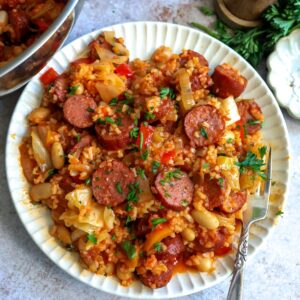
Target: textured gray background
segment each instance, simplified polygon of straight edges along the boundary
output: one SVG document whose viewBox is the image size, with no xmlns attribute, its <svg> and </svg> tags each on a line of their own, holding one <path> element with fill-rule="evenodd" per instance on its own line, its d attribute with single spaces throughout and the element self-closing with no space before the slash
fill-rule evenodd
<svg viewBox="0 0 300 300">
<path fill-rule="evenodd" d="M 121 299 L 98 291 L 85 285 L 74 279 L 54 265 L 36 246 L 23 227 L 13 207 L 7 185 L 4 162 L 6 133 L 13 109 L 21 92 L 17 92 L 1 99 L 0 104 L 0 231 L 0 299 L 105 299 Z M 275 300 L 292 299 L 300 299 L 300 181 L 300 122 L 289 117 L 287 113 L 283 111 L 286 120 L 291 141 L 293 162 L 291 188 L 284 214 L 275 231 L 252 261 L 248 264 L 245 277 L 245 299 L 270 299 Z M 81 16 L 67 42 L 93 30 L 115 23 L 140 20 L 158 20 L 186 24 L 193 20 L 199 20 L 206 25 L 214 21 L 213 17 L 204 17 L 196 8 L 202 4 L 211 5 L 212 1 L 164 0 L 116 0 L 112 1 L 96 0 L 86 0 Z M 229 284 L 229 280 L 205 291 L 183 299 L 188 300 L 225 299 Z M 263 76 L 266 71 L 261 67 L 260 71 Z"/>
</svg>

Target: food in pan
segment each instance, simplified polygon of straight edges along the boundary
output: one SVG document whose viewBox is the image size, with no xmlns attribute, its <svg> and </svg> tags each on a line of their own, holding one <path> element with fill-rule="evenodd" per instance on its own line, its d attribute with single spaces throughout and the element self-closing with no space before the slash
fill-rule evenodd
<svg viewBox="0 0 300 300">
<path fill-rule="evenodd" d="M 58 16 L 62 11 L 68 0 L 48 0 L 44 1 L 40 0 L 0 0 L 0 68 L 20 54 L 27 48 L 34 43 L 37 38 L 44 32 L 46 31 L 51 24 Z"/>
<path fill-rule="evenodd" d="M 190 271 L 201 272 L 213 272 L 216 259 L 230 252 L 249 198 L 261 181 L 265 179 L 263 173 L 266 148 L 262 141 L 261 130 L 264 118 L 261 109 L 254 99 L 240 98 L 247 85 L 247 80 L 235 68 L 225 63 L 216 67 L 211 74 L 208 61 L 200 54 L 191 50 L 184 50 L 179 54 L 173 54 L 170 48 L 163 46 L 157 49 L 148 61 L 137 59 L 130 61 L 123 39 L 115 37 L 113 32 L 104 32 L 89 45 L 87 54 L 72 62 L 69 69 L 60 75 L 51 67 L 40 77 L 45 89 L 41 105 L 28 115 L 29 133 L 20 147 L 21 161 L 25 177 L 31 185 L 29 193 L 33 203 L 41 203 L 50 209 L 53 221 L 50 231 L 67 249 L 78 252 L 83 266 L 92 272 L 108 276 L 116 275 L 122 285 L 128 286 L 136 279 L 152 289 L 165 286 L 176 272 Z"/>
</svg>

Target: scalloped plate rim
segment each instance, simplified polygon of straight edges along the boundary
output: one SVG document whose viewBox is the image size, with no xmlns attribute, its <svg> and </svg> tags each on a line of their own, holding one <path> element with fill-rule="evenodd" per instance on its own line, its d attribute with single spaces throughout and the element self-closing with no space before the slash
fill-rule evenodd
<svg viewBox="0 0 300 300">
<path fill-rule="evenodd" d="M 247 68 L 251 70 L 257 78 L 260 84 L 268 91 L 268 87 L 261 77 L 251 65 L 246 60 L 233 50 L 218 40 L 205 33 L 189 27 L 187 26 L 170 23 L 153 21 L 138 21 L 136 22 L 130 22 L 115 24 L 98 29 L 77 38 L 57 52 L 44 68 L 35 76 L 29 82 L 22 93 L 12 115 L 10 123 L 8 128 L 6 142 L 5 156 L 6 174 L 11 197 L 19 217 L 26 230 L 36 244 L 46 256 L 60 268 L 73 277 L 82 282 L 105 293 L 132 298 L 141 299 L 155 299 L 180 297 L 192 294 L 214 286 L 231 276 L 231 272 L 227 272 L 226 275 L 217 277 L 217 279 L 210 282 L 206 282 L 204 286 L 199 288 L 187 289 L 174 294 L 168 290 L 168 294 L 159 294 L 159 293 L 150 295 L 136 294 L 128 294 L 118 290 L 115 291 L 104 289 L 100 286 L 93 285 L 92 282 L 84 280 L 84 276 L 77 275 L 72 273 L 67 269 L 59 264 L 57 260 L 49 256 L 49 255 L 42 247 L 40 242 L 30 232 L 24 220 L 21 216 L 21 212 L 19 209 L 19 202 L 13 198 L 13 190 L 12 181 L 9 179 L 10 171 L 7 167 L 9 163 L 9 158 L 7 154 L 13 146 L 13 142 L 11 137 L 13 124 L 12 121 L 16 118 L 16 114 L 22 105 L 21 99 L 29 89 L 31 83 L 35 81 L 44 71 L 57 55 L 57 54 L 62 52 L 67 47 L 90 36 L 95 35 L 104 30 L 110 30 L 116 27 L 135 25 L 154 25 L 158 24 L 162 26 L 168 27 L 168 26 L 180 28 L 197 33 L 199 36 L 203 35 L 217 43 L 220 47 L 225 48 L 232 54 L 237 57 L 241 61 L 246 64 Z M 276 107 L 277 117 L 284 132 L 284 137 L 286 140 L 286 150 L 290 156 L 290 142 L 285 121 L 276 101 L 275 100 L 271 92 L 269 96 L 272 101 L 272 105 Z M 283 194 L 282 208 L 286 204 L 286 200 L 289 192 L 290 178 L 290 162 L 286 161 L 287 171 L 286 180 L 284 183 L 286 187 L 285 191 Z M 265 243 L 264 242 L 274 231 L 275 224 L 269 227 L 269 232 L 263 239 L 262 243 L 254 248 L 254 250 L 252 254 L 248 256 L 248 262 Z M 83 48 L 79 51 L 82 52 Z"/>
</svg>

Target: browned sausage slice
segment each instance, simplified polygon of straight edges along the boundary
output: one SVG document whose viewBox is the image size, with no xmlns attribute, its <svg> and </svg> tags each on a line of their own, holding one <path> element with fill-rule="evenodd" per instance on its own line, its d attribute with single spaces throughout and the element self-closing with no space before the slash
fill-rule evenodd
<svg viewBox="0 0 300 300">
<path fill-rule="evenodd" d="M 144 285 L 153 289 L 156 288 L 160 288 L 166 285 L 171 280 L 173 273 L 173 266 L 170 264 L 166 263 L 167 269 L 168 267 L 167 271 L 163 272 L 160 274 L 159 275 L 155 274 L 154 274 L 149 270 L 145 273 L 139 276 L 142 282 Z"/>
<path fill-rule="evenodd" d="M 253 134 L 260 130 L 262 128 L 263 116 L 261 109 L 257 103 L 253 100 L 245 100 L 237 102 L 238 110 L 241 118 L 240 122 L 244 125 L 246 126 L 247 135 L 248 134 Z"/>
<path fill-rule="evenodd" d="M 63 74 L 58 77 L 55 80 L 52 87 L 49 90 L 49 94 L 52 98 L 52 102 L 54 103 L 59 102 L 65 102 L 66 98 L 68 92 L 69 80 L 68 76 L 65 74 Z"/>
<path fill-rule="evenodd" d="M 237 70 L 228 64 L 223 64 L 216 67 L 214 73 L 212 74 L 212 78 L 214 83 L 212 87 L 212 92 L 219 97 L 224 98 L 231 96 L 237 97 L 240 96 L 245 89 L 247 84 L 247 79 L 241 75 L 239 73 Z"/>
<path fill-rule="evenodd" d="M 183 210 L 192 202 L 194 190 L 194 187 L 192 182 L 186 173 L 178 169 L 172 170 L 163 172 L 158 174 L 155 180 L 155 187 L 158 193 L 158 195 L 163 205 L 171 209 L 178 211 Z"/>
<path fill-rule="evenodd" d="M 227 230 L 225 227 L 221 227 L 217 229 L 213 230 L 209 230 L 203 229 L 200 226 L 198 229 L 198 234 L 197 238 L 196 247 L 197 251 L 199 251 L 203 253 L 217 250 L 218 249 L 224 245 L 226 238 Z"/>
<path fill-rule="evenodd" d="M 170 237 L 168 237 L 162 240 L 162 243 L 167 246 L 167 249 L 163 252 L 158 252 L 156 255 L 157 259 L 173 264 L 171 265 L 176 265 L 180 259 L 182 252 L 183 254 L 184 249 L 184 245 L 180 236 L 176 235 L 174 238 Z"/>
<path fill-rule="evenodd" d="M 188 137 L 190 141 L 191 146 L 196 147 L 194 146 L 200 147 L 207 146 L 216 143 L 223 132 L 225 127 L 225 123 L 222 117 L 216 108 L 210 105 L 202 105 L 192 109 L 185 117 L 184 122 L 184 126 L 185 132 Z"/>
<path fill-rule="evenodd" d="M 92 98 L 86 96 L 80 95 L 76 95 L 67 99 L 67 100 L 64 105 L 63 110 L 64 116 L 67 121 L 72 125 L 79 128 L 87 128 L 92 126 L 93 122 L 92 118 L 91 111 L 95 110 L 97 106 L 95 102 Z"/>
<path fill-rule="evenodd" d="M 225 199 L 220 207 L 221 210 L 226 213 L 233 213 L 241 209 L 246 202 L 247 200 L 247 192 L 245 191 L 239 191 L 237 192 L 231 192 L 228 198 Z"/>
<path fill-rule="evenodd" d="M 76 151 L 81 149 L 85 147 L 90 145 L 92 143 L 93 139 L 93 137 L 89 134 L 83 134 L 85 135 L 81 135 L 80 141 L 75 144 L 70 151 L 72 153 L 76 152 Z"/>
<path fill-rule="evenodd" d="M 117 118 L 121 121 L 118 127 L 120 131 L 121 132 L 114 132 L 109 130 L 110 124 L 102 125 L 98 124 L 95 128 L 100 142 L 103 147 L 108 150 L 117 150 L 126 148 L 131 142 L 130 133 L 131 129 L 135 126 L 133 121 L 128 115 L 124 114 L 120 115 L 119 114 Z"/>
<path fill-rule="evenodd" d="M 115 206 L 123 202 L 126 198 L 129 191 L 128 185 L 134 183 L 134 175 L 132 171 L 125 165 L 121 162 L 114 160 L 110 161 L 105 161 L 100 164 L 98 168 L 94 173 L 92 179 L 92 186 L 93 194 L 99 204 L 106 205 L 110 205 Z"/>
<path fill-rule="evenodd" d="M 11 38 L 13 42 L 19 42 L 26 36 L 29 31 L 29 19 L 27 15 L 24 11 L 19 11 L 16 9 L 9 11 L 9 23 L 12 25 L 13 31 Z"/>
<path fill-rule="evenodd" d="M 208 62 L 204 56 L 197 52 L 192 50 L 187 50 L 186 53 L 180 55 L 180 66 L 183 67 L 187 62 L 195 57 L 197 57 L 199 61 L 199 63 L 203 66 L 208 66 Z"/>
<path fill-rule="evenodd" d="M 205 174 L 204 179 L 202 185 L 203 192 L 207 197 L 206 202 L 205 200 L 204 205 L 208 210 L 212 210 L 215 208 L 220 206 L 223 202 L 225 198 L 226 186 L 227 185 L 226 181 L 222 176 L 218 179 L 214 178 L 211 178 L 209 174 Z"/>
</svg>

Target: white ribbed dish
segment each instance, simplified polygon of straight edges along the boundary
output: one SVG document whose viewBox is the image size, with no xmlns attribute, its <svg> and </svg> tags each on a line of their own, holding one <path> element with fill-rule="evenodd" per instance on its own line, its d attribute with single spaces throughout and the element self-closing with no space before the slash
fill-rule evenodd
<svg viewBox="0 0 300 300">
<path fill-rule="evenodd" d="M 208 59 L 211 69 L 223 62 L 229 63 L 239 70 L 248 80 L 248 86 L 243 95 L 244 98 L 255 98 L 262 108 L 266 121 L 263 131 L 265 140 L 271 144 L 273 151 L 273 170 L 272 177 L 277 183 L 273 188 L 273 193 L 277 195 L 276 200 L 271 202 L 268 217 L 264 220 L 251 228 L 249 247 L 249 256 L 253 255 L 274 227 L 275 214 L 282 206 L 287 195 L 289 174 L 289 143 L 286 125 L 280 110 L 272 94 L 265 83 L 251 66 L 232 50 L 218 41 L 203 33 L 187 27 L 172 24 L 153 22 L 138 22 L 117 25 L 88 34 L 76 40 L 58 52 L 43 70 L 31 80 L 22 94 L 13 114 L 7 137 L 6 160 L 7 177 L 12 198 L 18 213 L 25 227 L 33 239 L 46 255 L 61 268 L 76 278 L 100 290 L 117 295 L 136 298 L 149 298 L 156 299 L 171 298 L 191 294 L 215 285 L 228 277 L 232 271 L 234 258 L 233 254 L 218 260 L 216 270 L 213 274 L 197 273 L 188 273 L 176 274 L 168 285 L 160 289 L 152 290 L 144 286 L 138 281 L 129 287 L 122 287 L 114 277 L 106 277 L 94 274 L 81 268 L 78 262 L 78 256 L 63 249 L 49 233 L 51 222 L 50 213 L 46 208 L 30 204 L 28 196 L 28 186 L 20 168 L 18 147 L 23 136 L 27 134 L 26 116 L 36 107 L 40 104 L 43 90 L 38 78 L 47 68 L 52 67 L 59 72 L 66 70 L 70 61 L 74 60 L 102 30 L 114 30 L 117 36 L 124 37 L 126 45 L 130 51 L 131 59 L 138 57 L 144 59 L 149 57 L 156 48 L 162 45 L 170 46 L 177 54 L 184 48 L 192 49 L 201 53 Z"/>
<path fill-rule="evenodd" d="M 276 97 L 280 105 L 285 108 L 292 117 L 300 119 L 300 29 L 298 29 L 293 31 L 290 35 L 281 39 L 276 45 L 274 52 L 268 57 L 267 63 L 269 71 L 268 76 L 268 81 L 273 90 Z"/>
</svg>

